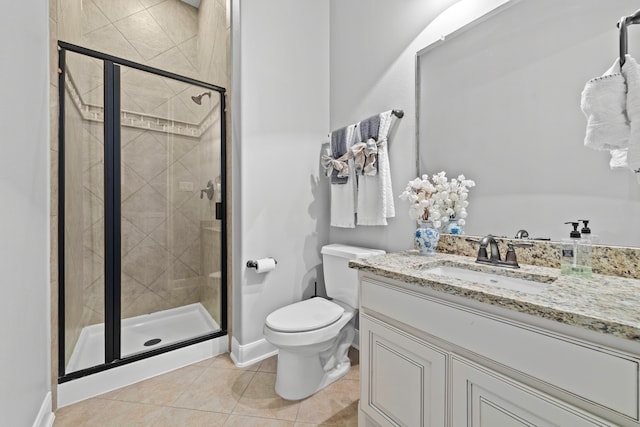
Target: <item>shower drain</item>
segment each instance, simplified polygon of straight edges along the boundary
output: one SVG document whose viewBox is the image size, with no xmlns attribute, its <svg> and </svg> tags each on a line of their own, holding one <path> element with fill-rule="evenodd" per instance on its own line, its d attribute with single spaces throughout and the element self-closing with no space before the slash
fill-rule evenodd
<svg viewBox="0 0 640 427">
<path fill-rule="evenodd" d="M 154 338 L 149 340 L 144 343 L 144 346 L 152 346 L 157 344 L 161 342 L 161 339 L 159 338 Z"/>
</svg>

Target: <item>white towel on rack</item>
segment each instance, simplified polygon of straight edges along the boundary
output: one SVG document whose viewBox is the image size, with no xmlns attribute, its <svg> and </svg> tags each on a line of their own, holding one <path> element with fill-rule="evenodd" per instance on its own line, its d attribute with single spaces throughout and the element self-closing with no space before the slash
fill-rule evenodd
<svg viewBox="0 0 640 427">
<path fill-rule="evenodd" d="M 357 201 L 357 225 L 382 226 L 387 224 L 387 218 L 395 217 L 395 210 L 388 153 L 388 135 L 395 118 L 391 110 L 380 114 L 380 126 L 377 140 L 378 150 L 378 174 L 373 176 L 367 175 L 360 175 L 358 180 Z M 356 139 L 359 140 L 359 135 L 356 135 Z"/>
<path fill-rule="evenodd" d="M 634 172 L 640 182 L 640 66 L 634 58 L 627 54 L 625 61 L 622 67 L 622 73 L 626 81 L 627 85 L 626 107 L 630 128 L 627 154 L 626 159 L 627 167 Z"/>
<path fill-rule="evenodd" d="M 626 112 L 626 96 L 627 86 L 624 78 L 620 71 L 619 62 L 617 58 L 614 63 L 602 76 L 589 80 L 582 91 L 581 102 L 581 108 L 587 119 L 586 135 L 584 141 L 584 146 L 597 150 L 612 151 L 625 150 L 628 145 L 630 128 Z M 618 159 L 612 167 L 618 167 L 620 156 L 615 154 L 614 158 Z"/>
<path fill-rule="evenodd" d="M 335 227 L 348 228 L 355 228 L 355 211 L 356 189 L 357 183 L 354 170 L 353 158 L 348 160 L 349 178 L 345 184 L 331 184 L 330 189 L 331 199 L 330 203 L 331 207 L 330 211 L 331 219 L 330 225 Z M 349 125 L 346 130 L 347 151 L 353 146 L 356 125 Z M 329 155 L 331 153 L 329 148 Z"/>
</svg>

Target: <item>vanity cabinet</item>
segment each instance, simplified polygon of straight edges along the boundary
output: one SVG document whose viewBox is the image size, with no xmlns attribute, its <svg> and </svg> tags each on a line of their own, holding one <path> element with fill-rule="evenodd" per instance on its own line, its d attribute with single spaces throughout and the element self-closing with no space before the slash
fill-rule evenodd
<svg viewBox="0 0 640 427">
<path fill-rule="evenodd" d="M 451 426 L 455 427 L 550 426 L 640 426 L 639 410 L 640 359 L 637 354 L 589 341 L 581 333 L 579 337 L 542 325 L 522 314 L 511 317 L 503 310 L 481 303 L 406 284 L 370 273 L 360 272 L 360 348 L 361 392 L 359 426 Z"/>
</svg>

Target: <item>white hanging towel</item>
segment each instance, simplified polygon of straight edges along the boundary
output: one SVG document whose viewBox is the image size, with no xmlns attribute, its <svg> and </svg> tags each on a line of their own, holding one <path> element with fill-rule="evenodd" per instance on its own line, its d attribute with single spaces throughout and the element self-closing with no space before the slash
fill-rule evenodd
<svg viewBox="0 0 640 427">
<path fill-rule="evenodd" d="M 614 63 L 602 76 L 589 80 L 586 84 L 581 97 L 581 108 L 587 119 L 587 124 L 584 145 L 595 150 L 611 151 L 612 155 L 611 167 L 623 167 L 620 163 L 621 159 L 620 152 L 626 152 L 628 146 L 630 129 L 626 111 L 626 99 L 627 85 L 619 67 L 619 62 L 617 58 Z"/>
<path fill-rule="evenodd" d="M 618 58 L 614 63 L 603 75 L 588 81 L 582 93 L 581 108 L 587 118 L 587 129 L 584 143 L 587 147 L 598 150 L 607 150 L 611 153 L 610 168 L 627 168 L 633 171 L 640 183 L 640 65 L 630 55 L 626 55 L 624 65 L 620 68 Z"/>
<path fill-rule="evenodd" d="M 355 228 L 355 209 L 356 179 L 354 169 L 353 159 L 351 158 L 347 161 L 349 173 L 349 178 L 345 184 L 334 183 L 330 185 L 330 191 L 331 199 L 330 203 L 331 207 L 330 211 L 331 219 L 330 225 L 335 227 L 348 228 Z M 349 151 L 354 142 L 355 130 L 356 125 L 351 125 L 346 128 L 346 150 Z"/>
<path fill-rule="evenodd" d="M 627 84 L 626 109 L 630 127 L 627 156 L 626 157 L 627 167 L 635 173 L 638 180 L 640 183 L 640 66 L 634 58 L 627 54 L 622 68 L 622 72 Z"/>
<path fill-rule="evenodd" d="M 395 117 L 391 110 L 380 114 L 380 123 L 378 137 L 376 142 L 378 149 L 377 157 L 378 173 L 374 175 L 367 174 L 358 176 L 357 203 L 357 225 L 382 226 L 387 225 L 387 218 L 395 217 L 395 210 L 388 153 L 387 140 L 389 132 L 394 121 Z M 356 131 L 356 140 L 361 140 L 360 136 Z"/>
</svg>

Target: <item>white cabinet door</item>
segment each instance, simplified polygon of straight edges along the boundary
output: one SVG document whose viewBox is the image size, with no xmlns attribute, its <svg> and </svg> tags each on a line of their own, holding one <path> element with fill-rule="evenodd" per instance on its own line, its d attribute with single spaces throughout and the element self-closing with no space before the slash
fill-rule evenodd
<svg viewBox="0 0 640 427">
<path fill-rule="evenodd" d="M 451 406 L 453 427 L 544 427 L 559 426 L 566 427 L 611 426 L 609 424 L 551 397 L 458 356 L 452 356 L 451 380 L 452 390 L 452 399 Z"/>
<path fill-rule="evenodd" d="M 381 426 L 436 427 L 445 426 L 446 404 L 446 352 L 392 326 L 363 314 L 360 318 L 360 336 L 361 398 L 360 407 L 364 413 Z"/>
</svg>

